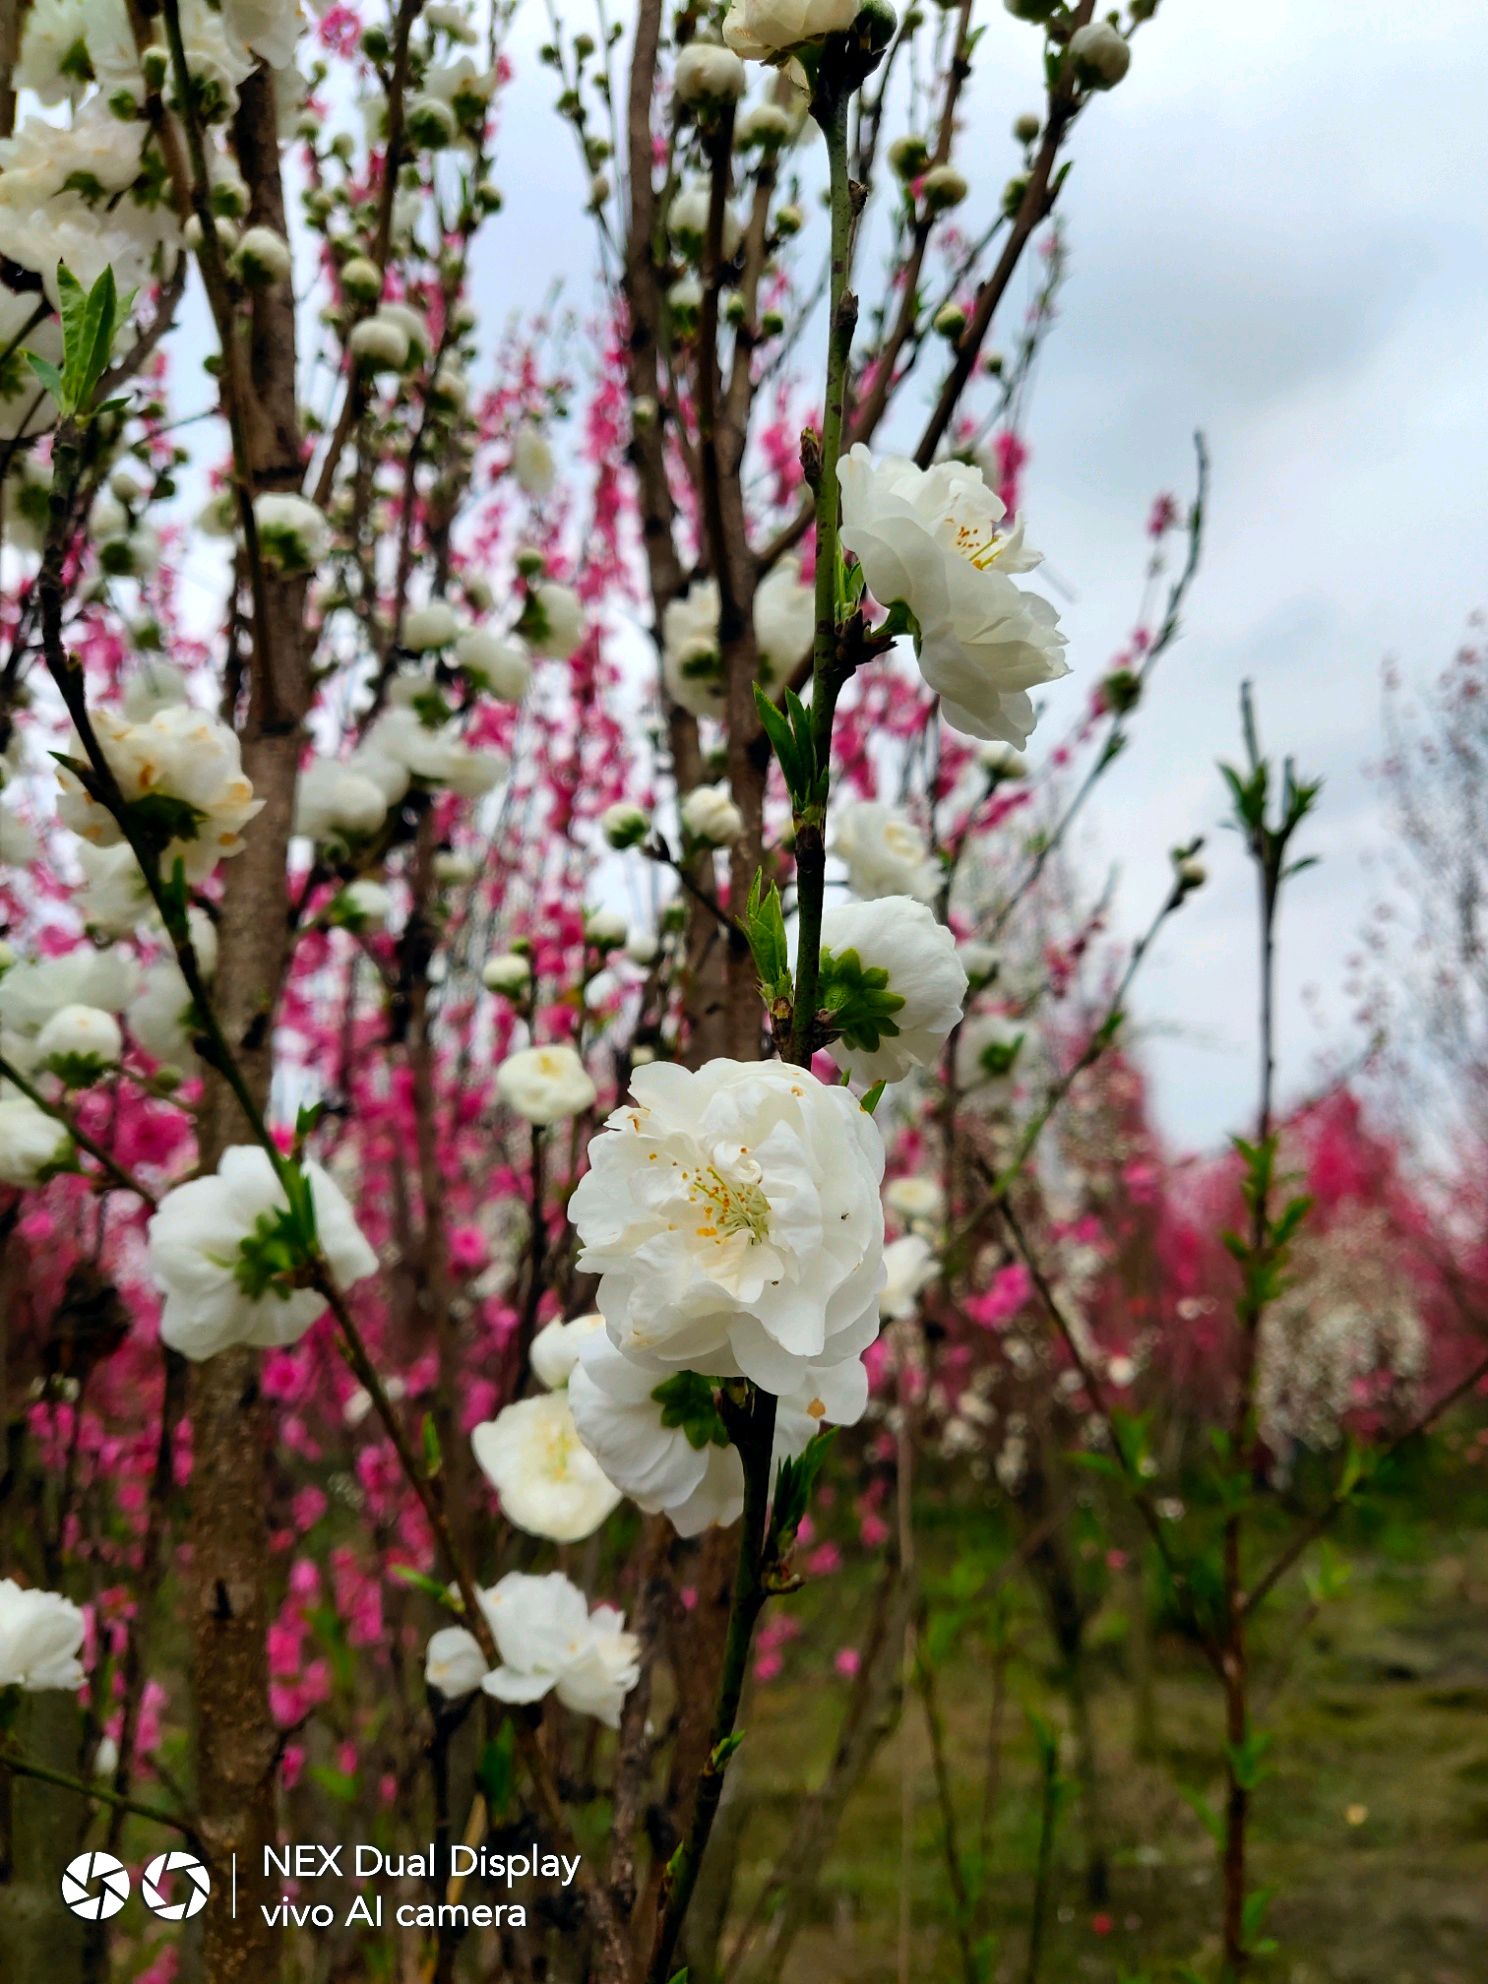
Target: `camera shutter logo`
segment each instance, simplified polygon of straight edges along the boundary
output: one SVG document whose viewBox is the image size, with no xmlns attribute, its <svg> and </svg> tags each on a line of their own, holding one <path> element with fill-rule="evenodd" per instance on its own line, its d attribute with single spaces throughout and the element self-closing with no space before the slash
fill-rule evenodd
<svg viewBox="0 0 1488 1984">
<path fill-rule="evenodd" d="M 210 1891 L 210 1877 L 204 1864 L 192 1854 L 181 1850 L 174 1850 L 158 1855 L 148 1863 L 143 1872 L 141 1890 L 146 1905 L 159 1917 L 168 1921 L 180 1921 L 194 1916 L 204 1908 Z"/>
<path fill-rule="evenodd" d="M 82 1853 L 67 1864 L 61 1878 L 61 1897 L 68 1909 L 77 1916 L 90 1921 L 107 1920 L 122 1909 L 130 1893 L 130 1876 L 123 1864 L 111 1854 L 101 1851 Z"/>
</svg>

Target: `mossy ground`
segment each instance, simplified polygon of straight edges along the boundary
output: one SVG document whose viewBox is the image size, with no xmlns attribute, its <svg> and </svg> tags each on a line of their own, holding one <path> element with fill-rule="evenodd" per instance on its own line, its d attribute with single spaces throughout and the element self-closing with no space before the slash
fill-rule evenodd
<svg viewBox="0 0 1488 1984">
<path fill-rule="evenodd" d="M 1256 1718 L 1273 1739 L 1254 1815 L 1254 1884 L 1276 1890 L 1268 1927 L 1279 1948 L 1255 1970 L 1269 1984 L 1483 1984 L 1488 1978 L 1488 1468 L 1481 1447 L 1466 1433 L 1395 1470 L 1390 1488 L 1339 1530 L 1336 1547 L 1350 1574 L 1340 1595 L 1314 1608 L 1302 1577 L 1288 1581 L 1261 1630 Z M 1220 1713 L 1213 1678 L 1196 1649 L 1171 1633 L 1155 1641 L 1154 1750 L 1139 1756 L 1125 1614 L 1133 1585 L 1118 1579 L 1092 1627 L 1091 1694 L 1111 1863 L 1111 1900 L 1097 1911 L 1085 1896 L 1080 1802 L 1072 1795 L 1061 1812 L 1041 1980 L 1166 1984 L 1190 1964 L 1205 1981 L 1214 1975 L 1219 1893 L 1215 1849 L 1187 1793 L 1216 1800 Z M 880 1750 L 815 1878 L 809 1921 L 784 1970 L 784 1984 L 891 1984 L 900 1976 L 901 1868 L 908 1868 L 908 1977 L 957 1984 L 966 1976 L 956 1940 L 925 1721 L 915 1700 L 906 1719 Z M 1026 1595 L 1015 1606 L 1006 1755 L 989 1844 L 984 1984 L 1026 1984 L 1040 1803 L 1028 1709 L 1063 1727 L 1069 1719 L 1036 1607 Z M 736 1895 L 746 1902 L 785 1840 L 803 1781 L 821 1777 L 835 1737 L 843 1692 L 827 1673 L 788 1666 L 785 1676 L 757 1693 L 747 1744 L 748 1821 L 743 1826 Z M 991 1662 L 984 1620 L 958 1631 L 935 1669 L 962 1845 L 975 1844 L 984 1792 Z M 955 1504 L 949 1493 L 930 1502 L 921 1530 L 929 1583 L 1002 1546 L 983 1512 Z M 843 1640 L 862 1610 L 861 1574 L 842 1571 L 801 1601 Z M 912 1824 L 907 1854 L 902 1824 L 906 1771 Z"/>
</svg>

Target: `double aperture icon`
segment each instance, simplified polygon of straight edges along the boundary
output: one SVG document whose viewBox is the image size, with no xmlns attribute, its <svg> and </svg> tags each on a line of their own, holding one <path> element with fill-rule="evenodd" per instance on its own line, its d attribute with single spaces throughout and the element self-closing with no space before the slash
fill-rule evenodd
<svg viewBox="0 0 1488 1984">
<path fill-rule="evenodd" d="M 147 1863 L 141 1877 L 141 1895 L 147 1907 L 165 1921 L 181 1921 L 194 1916 L 204 1908 L 210 1892 L 210 1877 L 206 1866 L 192 1853 L 175 1850 L 161 1853 Z M 130 1894 L 131 1879 L 122 1862 L 107 1852 L 97 1851 L 78 1855 L 64 1869 L 61 1881 L 61 1899 L 72 1913 L 88 1921 L 104 1921 L 121 1911 Z"/>
<path fill-rule="evenodd" d="M 71 1912 L 85 1920 L 100 1921 L 113 1917 L 124 1905 L 130 1893 L 130 1876 L 122 1862 L 107 1852 L 95 1851 L 77 1855 L 64 1869 L 61 1880 L 61 1898 Z"/>
</svg>

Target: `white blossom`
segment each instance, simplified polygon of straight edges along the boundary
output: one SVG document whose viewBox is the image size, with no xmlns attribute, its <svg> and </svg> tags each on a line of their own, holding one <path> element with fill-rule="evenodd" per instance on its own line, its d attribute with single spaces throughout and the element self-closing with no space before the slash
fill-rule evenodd
<svg viewBox="0 0 1488 1984">
<path fill-rule="evenodd" d="M 869 900 L 890 896 L 909 896 L 926 903 L 936 895 L 942 874 L 918 826 L 903 809 L 878 801 L 852 801 L 833 810 L 833 850 L 847 867 L 850 886 L 859 897 Z"/>
<path fill-rule="evenodd" d="M 258 545 L 265 563 L 275 569 L 291 574 L 311 571 L 324 560 L 330 545 L 329 527 L 323 513 L 307 499 L 297 495 L 270 491 L 261 493 L 254 499 L 253 510 Z"/>
<path fill-rule="evenodd" d="M 84 1614 L 75 1604 L 56 1592 L 24 1588 L 8 1578 L 0 1580 L 0 1688 L 15 1686 L 29 1692 L 48 1690 L 74 1691 L 83 1684 L 85 1673 L 79 1657 L 85 1632 Z"/>
<path fill-rule="evenodd" d="M 910 1174 L 891 1180 L 884 1190 L 884 1203 L 898 1220 L 907 1226 L 936 1225 L 943 1219 L 945 1210 L 944 1194 L 939 1184 L 932 1178 Z"/>
<path fill-rule="evenodd" d="M 884 1251 L 886 1282 L 880 1297 L 880 1312 L 886 1320 L 909 1320 L 916 1313 L 920 1295 L 936 1277 L 937 1263 L 934 1252 L 928 1241 L 919 1233 L 909 1233 L 887 1244 Z"/>
<path fill-rule="evenodd" d="M 683 827 L 694 840 L 720 847 L 730 846 L 741 837 L 744 827 L 743 816 L 733 800 L 726 783 L 697 786 L 681 800 L 679 811 Z"/>
<path fill-rule="evenodd" d="M 600 827 L 606 841 L 613 848 L 620 850 L 636 846 L 646 839 L 650 830 L 650 819 L 644 809 L 630 802 L 621 801 L 609 806 L 600 817 Z"/>
<path fill-rule="evenodd" d="M 508 997 L 524 996 L 530 986 L 532 973 L 530 960 L 525 954 L 512 952 L 496 954 L 486 960 L 481 973 L 483 984 L 490 990 Z"/>
<path fill-rule="evenodd" d="M 464 1627 L 450 1626 L 437 1630 L 431 1637 L 426 1651 L 425 1684 L 449 1700 L 460 1699 L 479 1690 L 487 1670 L 487 1664 L 476 1636 Z"/>
<path fill-rule="evenodd" d="M 36 1038 L 37 1060 L 61 1074 L 85 1076 L 99 1074 L 119 1063 L 123 1049 L 122 1031 L 111 1013 L 90 1005 L 70 1004 L 53 1013 Z"/>
<path fill-rule="evenodd" d="M 235 272 L 250 287 L 265 287 L 288 280 L 292 272 L 292 258 L 289 242 L 278 230 L 264 225 L 256 225 L 245 230 L 239 240 L 233 259 Z"/>
<path fill-rule="evenodd" d="M 552 1692 L 563 1706 L 616 1729 L 624 1700 L 639 1678 L 639 1642 L 624 1630 L 624 1615 L 615 1608 L 600 1605 L 591 1613 L 583 1593 L 559 1571 L 538 1577 L 512 1571 L 482 1597 L 501 1658 L 501 1665 L 486 1675 L 482 1687 L 497 1699 L 514 1703 L 532 1703 Z"/>
<path fill-rule="evenodd" d="M 580 1343 L 578 1363 L 568 1381 L 574 1424 L 608 1478 L 645 1512 L 665 1512 L 680 1534 L 691 1536 L 710 1526 L 732 1524 L 743 1510 L 743 1466 L 716 1413 L 711 1380 L 687 1371 L 663 1376 L 623 1355 L 604 1335 L 589 1335 Z M 799 1390 L 778 1402 L 773 1465 L 800 1454 L 823 1424 L 854 1424 L 862 1415 L 868 1396 L 867 1374 L 860 1357 L 805 1368 Z"/>
<path fill-rule="evenodd" d="M 384 822 L 388 802 L 377 784 L 349 763 L 335 758 L 313 756 L 300 775 L 295 794 L 294 832 L 318 843 L 334 838 L 355 839 L 374 833 Z"/>
<path fill-rule="evenodd" d="M 898 1032 L 882 1034 L 874 1049 L 840 1039 L 830 1044 L 832 1058 L 855 1078 L 869 1084 L 902 1080 L 913 1068 L 933 1066 L 962 1012 L 969 983 L 953 936 L 926 905 L 908 896 L 884 896 L 870 902 L 829 904 L 822 915 L 821 950 L 836 957 L 852 950 L 865 970 L 885 970 L 888 978 L 886 992 L 905 1001 L 890 1017 Z"/>
<path fill-rule="evenodd" d="M 816 620 L 814 586 L 803 578 L 800 560 L 792 553 L 778 560 L 756 590 L 753 612 L 761 687 L 773 697 L 811 652 Z"/>
<path fill-rule="evenodd" d="M 588 629 L 583 607 L 577 595 L 571 588 L 554 581 L 543 581 L 534 587 L 529 597 L 530 619 L 524 623 L 522 630 L 527 636 L 533 651 L 540 655 L 560 660 L 570 659 L 586 638 Z"/>
<path fill-rule="evenodd" d="M 1070 39 L 1069 52 L 1080 81 L 1088 87 L 1105 90 L 1112 88 L 1121 81 L 1129 70 L 1131 59 L 1130 45 L 1117 28 L 1108 21 L 1092 21 L 1077 29 Z"/>
<path fill-rule="evenodd" d="M 584 1342 L 594 1334 L 603 1332 L 604 1318 L 596 1312 L 567 1321 L 555 1319 L 546 1324 L 534 1337 L 529 1356 L 532 1370 L 542 1384 L 552 1391 L 565 1387 L 580 1357 Z"/>
<path fill-rule="evenodd" d="M 801 46 L 850 29 L 860 9 L 860 0 L 733 0 L 723 22 L 723 35 L 727 45 L 744 58 L 771 63 Z"/>
<path fill-rule="evenodd" d="M 0 1185 L 21 1190 L 39 1184 L 48 1173 L 68 1163 L 72 1155 L 71 1138 L 63 1125 L 25 1096 L 0 1096 Z"/>
<path fill-rule="evenodd" d="M 220 860 L 242 852 L 242 830 L 263 808 L 242 768 L 240 745 L 234 730 L 213 715 L 173 703 L 135 724 L 117 710 L 97 709 L 90 715 L 94 736 L 127 804 L 157 807 L 156 825 L 170 835 L 162 857 L 163 872 L 168 875 L 179 860 L 190 882 L 205 881 Z M 59 766 L 59 816 L 65 825 L 96 846 L 113 846 L 123 837 L 117 820 L 87 792 L 78 776 L 64 765 Z M 81 756 L 81 745 L 74 744 L 71 755 Z"/>
<path fill-rule="evenodd" d="M 717 1059 L 696 1070 L 658 1062 L 635 1071 L 631 1102 L 615 1111 L 589 1148 L 590 1168 L 570 1200 L 583 1271 L 601 1274 L 597 1300 L 611 1338 L 627 1355 L 658 1368 L 747 1377 L 780 1396 L 798 1390 L 804 1367 L 858 1356 L 876 1336 L 883 1230 L 879 1190 L 884 1154 L 878 1130 L 850 1094 L 790 1065 Z"/>
<path fill-rule="evenodd" d="M 347 349 L 364 371 L 401 373 L 409 366 L 410 346 L 406 331 L 382 309 L 359 321 L 348 334 Z"/>
<path fill-rule="evenodd" d="M 496 1076 L 498 1091 L 509 1106 L 533 1125 L 547 1125 L 580 1114 L 592 1106 L 598 1093 L 577 1051 L 570 1045 L 561 1043 L 518 1050 L 501 1063 Z"/>
<path fill-rule="evenodd" d="M 521 702 L 530 684 L 532 669 L 531 659 L 524 644 L 514 635 L 502 635 L 488 629 L 466 628 L 455 640 L 455 658 L 480 687 L 500 701 L 513 704 Z"/>
<path fill-rule="evenodd" d="M 662 618 L 662 659 L 665 684 L 672 700 L 695 716 L 722 715 L 725 697 L 719 642 L 719 594 L 716 580 L 705 577 L 694 580 L 684 595 L 668 603 Z"/>
<path fill-rule="evenodd" d="M 166 1194 L 148 1225 L 149 1266 L 164 1298 L 161 1321 L 162 1341 L 197 1362 L 233 1345 L 280 1346 L 295 1343 L 325 1309 L 324 1298 L 312 1288 L 292 1286 L 293 1274 L 283 1267 L 284 1243 L 274 1244 L 290 1208 L 285 1189 L 266 1152 L 260 1146 L 235 1146 L 225 1152 L 215 1173 L 189 1181 Z M 318 1164 L 303 1164 L 314 1212 L 317 1244 L 342 1291 L 376 1271 L 377 1261 L 340 1189 Z"/>
<path fill-rule="evenodd" d="M 946 722 L 972 735 L 1024 746 L 1037 720 L 1028 690 L 1068 673 L 1056 611 L 1045 600 L 1016 586 L 1009 574 L 1027 572 L 1039 559 L 1024 548 L 1021 522 L 1004 532 L 1005 508 L 974 466 L 944 461 L 925 471 L 903 457 L 874 458 L 861 442 L 838 464 L 842 498 L 842 543 L 858 557 L 871 593 L 885 607 L 903 606 L 913 619 L 920 672 L 940 698 Z"/>
<path fill-rule="evenodd" d="M 407 611 L 403 617 L 399 644 L 408 652 L 421 654 L 451 646 L 459 632 L 459 623 L 453 610 L 446 601 L 436 599 Z"/>
<path fill-rule="evenodd" d="M 556 482 L 556 461 L 551 447 L 541 428 L 532 423 L 524 423 L 515 433 L 512 449 L 512 468 L 520 490 L 533 501 L 541 501 L 551 494 Z"/>
<path fill-rule="evenodd" d="M 416 710 L 404 704 L 383 710 L 346 763 L 380 789 L 390 806 L 401 801 L 414 779 L 430 787 L 445 787 L 464 798 L 481 798 L 505 777 L 508 764 L 499 752 L 468 745 L 453 722 L 425 724 Z"/>
<path fill-rule="evenodd" d="M 576 1542 L 592 1534 L 618 1506 L 621 1496 L 577 1434 L 566 1391 L 554 1390 L 515 1401 L 472 1430 L 471 1441 L 476 1460 L 500 1498 L 502 1511 L 510 1522 L 527 1533 L 563 1543 Z"/>
<path fill-rule="evenodd" d="M 731 49 L 695 38 L 679 51 L 675 66 L 674 79 L 676 94 L 682 102 L 691 105 L 737 101 L 745 89 L 745 73 L 739 56 Z"/>
</svg>

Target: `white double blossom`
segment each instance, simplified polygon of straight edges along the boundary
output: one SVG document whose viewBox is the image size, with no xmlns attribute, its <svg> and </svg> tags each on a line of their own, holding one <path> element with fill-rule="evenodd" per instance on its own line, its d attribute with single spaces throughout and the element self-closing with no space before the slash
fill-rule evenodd
<svg viewBox="0 0 1488 1984">
<path fill-rule="evenodd" d="M 300 775 L 295 794 L 294 832 L 320 844 L 334 838 L 345 840 L 358 839 L 374 833 L 384 822 L 388 805 L 386 794 L 376 781 L 350 763 L 318 755 L 310 760 Z"/>
<path fill-rule="evenodd" d="M 56 1592 L 24 1588 L 9 1578 L 0 1579 L 0 1688 L 17 1687 L 24 1691 L 77 1690 L 86 1678 L 80 1656 L 85 1630 L 84 1614 L 75 1604 Z"/>
<path fill-rule="evenodd" d="M 881 801 L 848 801 L 833 812 L 833 850 L 846 865 L 849 883 L 855 894 L 866 900 L 906 895 L 926 903 L 935 897 L 943 876 L 922 832 L 906 811 Z"/>
<path fill-rule="evenodd" d="M 93 1005 L 70 1004 L 53 1013 L 36 1038 L 36 1055 L 43 1066 L 70 1078 L 101 1074 L 119 1063 L 123 1050 L 122 1030 L 113 1015 Z"/>
<path fill-rule="evenodd" d="M 133 723 L 121 711 L 100 709 L 91 714 L 91 724 L 102 754 L 127 805 L 142 807 L 151 802 L 159 809 L 158 828 L 170 833 L 162 858 L 165 874 L 180 860 L 189 881 L 204 882 L 221 860 L 242 852 L 242 831 L 263 807 L 243 769 L 237 733 L 213 715 L 174 702 Z M 96 846 L 114 846 L 123 836 L 114 816 L 90 796 L 78 776 L 66 766 L 59 766 L 59 816 L 65 825 Z M 81 745 L 74 741 L 70 755 L 82 756 Z"/>
<path fill-rule="evenodd" d="M 471 1443 L 477 1462 L 497 1493 L 506 1519 L 527 1533 L 562 1543 L 577 1542 L 593 1534 L 621 1502 L 621 1495 L 577 1433 L 567 1391 L 556 1390 L 515 1401 L 472 1430 Z"/>
<path fill-rule="evenodd" d="M 828 1049 L 839 1066 L 864 1083 L 900 1081 L 915 1068 L 933 1066 L 962 1013 L 969 983 L 952 934 L 924 904 L 908 896 L 886 896 L 871 902 L 832 904 L 824 911 L 821 929 L 821 950 L 836 957 L 852 950 L 864 969 L 882 969 L 888 974 L 887 992 L 905 1002 L 891 1015 L 898 1032 L 880 1035 L 878 1047 L 870 1049 L 839 1039 Z"/>
<path fill-rule="evenodd" d="M 507 775 L 507 762 L 500 752 L 467 745 L 454 722 L 424 723 L 416 709 L 401 702 L 381 712 L 345 765 L 378 788 L 389 806 L 399 804 L 415 782 L 427 788 L 444 788 L 467 800 L 485 796 Z M 398 693 L 416 687 L 410 683 Z"/>
<path fill-rule="evenodd" d="M 235 1345 L 280 1346 L 297 1342 L 326 1307 L 315 1289 L 293 1286 L 295 1261 L 285 1261 L 281 1227 L 289 1209 L 286 1191 L 265 1150 L 256 1146 L 235 1146 L 224 1153 L 217 1172 L 176 1187 L 162 1199 L 148 1226 L 148 1265 L 163 1296 L 161 1340 L 195 1362 Z M 339 1288 L 345 1289 L 376 1271 L 377 1261 L 340 1189 L 318 1164 L 304 1163 L 314 1212 L 317 1243 Z"/>
<path fill-rule="evenodd" d="M 691 1537 L 708 1526 L 733 1524 L 743 1509 L 744 1479 L 742 1462 L 711 1406 L 712 1386 L 707 1378 L 684 1372 L 666 1379 L 621 1353 L 605 1335 L 590 1335 L 579 1345 L 579 1360 L 567 1383 L 573 1423 L 607 1477 L 647 1513 L 665 1512 L 680 1534 Z M 778 1401 L 773 1466 L 802 1453 L 822 1424 L 853 1425 L 861 1416 L 868 1398 L 867 1373 L 860 1357 L 806 1368 L 801 1390 Z"/>
<path fill-rule="evenodd" d="M 716 847 L 728 847 L 739 839 L 744 829 L 743 815 L 733 800 L 727 783 L 696 786 L 680 800 L 679 814 L 683 828 L 693 840 Z"/>
<path fill-rule="evenodd" d="M 685 594 L 668 604 L 662 618 L 662 654 L 664 683 L 672 700 L 695 716 L 723 716 L 726 708 L 726 690 L 720 648 L 720 595 L 716 580 L 710 577 L 695 578 Z M 761 583 L 755 594 L 753 613 L 758 682 L 767 695 L 775 696 L 810 651 L 815 623 L 814 588 L 802 578 L 800 560 L 793 555 L 782 558 Z"/>
<path fill-rule="evenodd" d="M 825 35 L 850 30 L 860 10 L 860 0 L 733 0 L 723 22 L 723 37 L 730 48 L 743 59 L 774 63 L 804 45 L 821 40 Z"/>
<path fill-rule="evenodd" d="M 807 1367 L 857 1357 L 875 1339 L 882 1272 L 882 1142 L 874 1123 L 849 1093 L 791 1065 L 715 1059 L 697 1071 L 659 1062 L 636 1070 L 630 1086 L 634 1101 L 615 1111 L 589 1148 L 590 1167 L 569 1205 L 582 1248 L 578 1265 L 601 1276 L 597 1300 L 613 1343 L 628 1356 L 665 1374 L 677 1369 L 748 1378 L 780 1397 L 800 1390 Z"/>
<path fill-rule="evenodd" d="M 536 1333 L 528 1356 L 531 1368 L 541 1383 L 550 1390 L 560 1390 L 567 1385 L 580 1359 L 586 1341 L 604 1330 L 604 1318 L 595 1312 L 569 1320 L 554 1319 Z"/>
<path fill-rule="evenodd" d="M 512 1571 L 483 1596 L 482 1604 L 496 1640 L 501 1664 L 483 1677 L 484 1691 L 508 1703 L 531 1703 L 552 1694 L 572 1712 L 592 1716 L 611 1729 L 618 1727 L 622 1703 L 639 1678 L 639 1642 L 624 1629 L 624 1615 L 616 1608 L 600 1605 L 591 1612 L 583 1592 L 558 1571 L 540 1577 Z"/>
<path fill-rule="evenodd" d="M 597 1090 L 576 1049 L 565 1042 L 520 1050 L 505 1058 L 496 1073 L 497 1089 L 508 1106 L 535 1126 L 545 1126 L 582 1113 L 597 1100 Z"/>
<path fill-rule="evenodd" d="M 889 1243 L 885 1249 L 886 1282 L 880 1297 L 880 1312 L 887 1321 L 911 1320 L 917 1310 L 920 1296 L 935 1278 L 937 1271 L 936 1255 L 928 1240 L 920 1233 L 909 1233 Z"/>
<path fill-rule="evenodd" d="M 1028 691 L 1068 673 L 1057 615 L 1050 603 L 1014 584 L 1011 575 L 1030 571 L 1040 559 L 1023 545 L 1022 522 L 1004 531 L 1005 508 L 976 468 L 960 462 L 941 462 L 924 471 L 905 457 L 876 458 L 860 443 L 838 464 L 842 501 L 841 541 L 860 561 L 869 590 L 884 607 L 904 607 L 913 620 L 919 668 L 929 687 L 939 695 L 946 722 L 970 735 L 1025 746 L 1037 718 Z"/>
<path fill-rule="evenodd" d="M 456 1700 L 472 1694 L 480 1688 L 487 1670 L 487 1664 L 476 1636 L 464 1627 L 452 1626 L 437 1630 L 431 1637 L 426 1650 L 425 1681 L 428 1687 L 437 1691 L 449 1700 Z"/>
<path fill-rule="evenodd" d="M 69 1162 L 72 1155 L 71 1137 L 64 1126 L 26 1096 L 0 1096 L 0 1185 L 21 1190 L 42 1183 L 48 1174 Z"/>
</svg>

